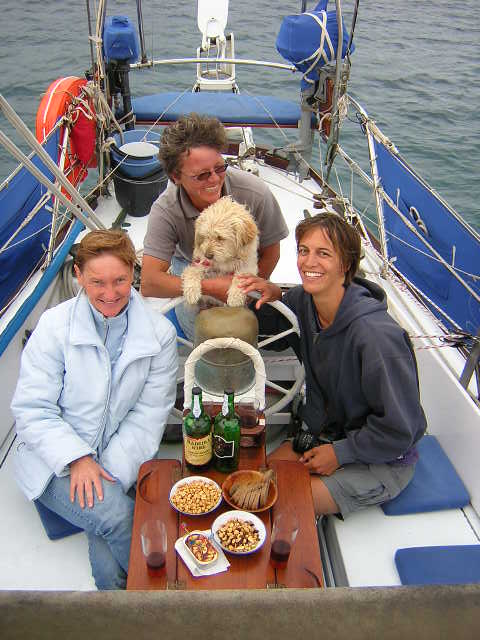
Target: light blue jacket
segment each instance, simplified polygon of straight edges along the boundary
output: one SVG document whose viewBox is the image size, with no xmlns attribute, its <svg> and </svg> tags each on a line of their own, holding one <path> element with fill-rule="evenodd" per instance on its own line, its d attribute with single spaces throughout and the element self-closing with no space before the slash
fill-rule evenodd
<svg viewBox="0 0 480 640">
<path fill-rule="evenodd" d="M 147 307 L 138 293 L 132 289 L 128 310 L 128 329 L 122 351 L 112 372 L 107 351 L 97 332 L 87 296 L 82 290 L 77 297 L 45 312 L 28 342 L 22 356 L 20 375 L 12 403 L 12 410 L 16 420 L 17 437 L 15 463 L 15 475 L 20 487 L 30 500 L 41 495 L 52 477 L 67 474 L 69 462 L 85 455 L 95 455 L 103 434 L 104 448 L 97 461 L 120 481 L 126 492 L 134 482 L 141 464 L 155 455 L 163 435 L 167 418 L 175 400 L 177 365 L 176 331 L 166 318 Z"/>
</svg>

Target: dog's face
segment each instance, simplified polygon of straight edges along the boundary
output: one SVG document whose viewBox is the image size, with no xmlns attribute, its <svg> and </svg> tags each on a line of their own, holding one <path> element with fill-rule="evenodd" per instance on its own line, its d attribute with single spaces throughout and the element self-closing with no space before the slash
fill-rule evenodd
<svg viewBox="0 0 480 640">
<path fill-rule="evenodd" d="M 245 262 L 252 251 L 252 245 L 256 249 L 258 230 L 253 218 L 244 205 L 237 203 L 227 196 L 222 198 L 202 211 L 195 224 L 195 244 L 193 256 L 194 261 L 199 261 L 206 266 L 214 265 L 222 269 L 227 268 L 236 262 Z"/>
</svg>

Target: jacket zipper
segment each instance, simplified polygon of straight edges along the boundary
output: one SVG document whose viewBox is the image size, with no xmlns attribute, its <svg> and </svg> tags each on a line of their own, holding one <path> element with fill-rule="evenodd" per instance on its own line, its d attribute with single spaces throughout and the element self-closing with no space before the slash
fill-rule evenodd
<svg viewBox="0 0 480 640">
<path fill-rule="evenodd" d="M 97 433 L 95 440 L 92 444 L 92 448 L 96 451 L 99 445 L 100 441 L 103 436 L 106 420 L 108 406 L 111 393 L 111 366 L 106 366 L 107 373 L 108 385 L 106 399 L 103 413 L 99 429 Z M 104 317 L 103 319 L 105 330 L 104 342 L 103 346 L 104 350 L 104 355 L 107 353 L 106 342 L 109 330 L 109 326 Z M 109 360 L 108 356 L 106 360 Z"/>
</svg>

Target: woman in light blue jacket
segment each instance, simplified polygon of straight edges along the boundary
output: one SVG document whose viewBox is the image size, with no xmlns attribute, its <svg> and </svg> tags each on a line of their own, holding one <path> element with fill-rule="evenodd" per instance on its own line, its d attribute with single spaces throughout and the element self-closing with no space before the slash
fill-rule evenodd
<svg viewBox="0 0 480 640">
<path fill-rule="evenodd" d="M 119 231 L 95 231 L 86 235 L 80 244 L 75 261 L 75 272 L 82 288 L 77 297 L 45 312 L 27 343 L 22 358 L 20 374 L 12 405 L 18 437 L 15 465 L 16 479 L 27 498 L 38 501 L 87 533 L 93 575 L 98 589 L 124 588 L 128 568 L 134 501 L 127 493 L 135 481 L 141 464 L 154 456 L 159 446 L 176 393 L 177 352 L 175 330 L 168 320 L 150 310 L 132 287 L 135 250 L 128 236 Z"/>
</svg>

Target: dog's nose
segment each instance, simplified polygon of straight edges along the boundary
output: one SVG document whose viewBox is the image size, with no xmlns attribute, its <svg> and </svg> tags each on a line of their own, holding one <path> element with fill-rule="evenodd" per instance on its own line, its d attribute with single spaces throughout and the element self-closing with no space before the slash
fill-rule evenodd
<svg viewBox="0 0 480 640">
<path fill-rule="evenodd" d="M 206 258 L 211 260 L 212 258 L 213 260 L 213 252 L 209 251 L 210 252 L 206 252 L 205 255 Z"/>
</svg>

